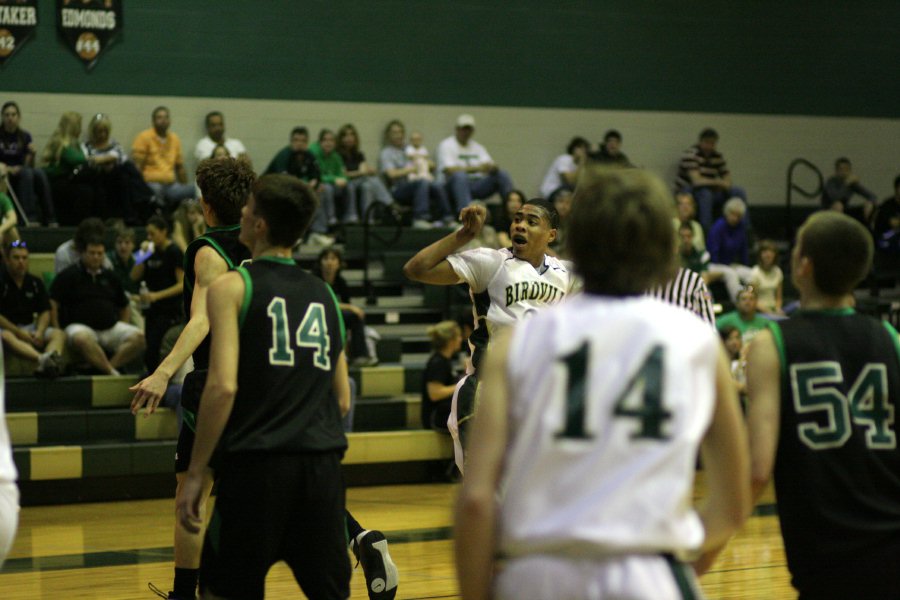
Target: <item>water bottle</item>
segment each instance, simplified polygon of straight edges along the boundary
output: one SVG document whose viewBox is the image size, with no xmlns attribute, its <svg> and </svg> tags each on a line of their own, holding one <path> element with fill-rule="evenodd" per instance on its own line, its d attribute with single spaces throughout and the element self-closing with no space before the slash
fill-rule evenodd
<svg viewBox="0 0 900 600">
<path fill-rule="evenodd" d="M 139 289 L 140 302 L 139 305 L 142 311 L 147 311 L 150 307 L 150 302 L 144 300 L 145 295 L 149 293 L 149 290 L 146 281 L 141 281 Z"/>
</svg>

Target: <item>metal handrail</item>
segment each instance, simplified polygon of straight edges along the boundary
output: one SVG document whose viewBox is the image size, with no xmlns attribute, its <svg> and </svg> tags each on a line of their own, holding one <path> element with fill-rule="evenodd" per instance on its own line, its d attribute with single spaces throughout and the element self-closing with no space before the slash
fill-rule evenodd
<svg viewBox="0 0 900 600">
<path fill-rule="evenodd" d="M 815 164 L 803 158 L 795 158 L 789 165 L 787 172 L 786 208 L 785 227 L 786 238 L 791 245 L 793 242 L 793 233 L 791 207 L 792 209 L 792 195 L 795 192 L 806 198 L 814 198 L 820 196 L 824 188 L 824 180 L 821 172 Z M 817 185 L 815 191 L 809 191 L 794 183 L 794 177 L 795 169 L 799 166 L 804 166 L 811 170 L 815 175 L 817 179 Z"/>
<path fill-rule="evenodd" d="M 386 205 L 379 202 L 372 202 L 367 208 L 363 217 L 363 271 L 364 279 L 363 283 L 366 295 L 366 305 L 373 306 L 377 304 L 377 298 L 369 274 L 370 242 L 370 238 L 374 238 L 389 247 L 397 243 L 402 235 L 402 224 L 401 217 L 393 205 Z M 391 213 L 396 226 L 392 236 L 388 238 L 384 238 L 370 228 L 374 219 L 381 221 L 386 213 Z"/>
</svg>

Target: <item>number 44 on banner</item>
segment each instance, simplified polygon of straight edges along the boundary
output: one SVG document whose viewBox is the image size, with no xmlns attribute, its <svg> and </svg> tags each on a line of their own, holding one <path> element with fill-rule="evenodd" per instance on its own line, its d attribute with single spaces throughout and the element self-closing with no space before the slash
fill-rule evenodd
<svg viewBox="0 0 900 600">
<path fill-rule="evenodd" d="M 88 69 L 92 68 L 97 60 L 120 35 L 123 25 L 122 0 L 57 0 L 57 21 L 60 34 L 65 43 L 82 61 Z"/>
</svg>

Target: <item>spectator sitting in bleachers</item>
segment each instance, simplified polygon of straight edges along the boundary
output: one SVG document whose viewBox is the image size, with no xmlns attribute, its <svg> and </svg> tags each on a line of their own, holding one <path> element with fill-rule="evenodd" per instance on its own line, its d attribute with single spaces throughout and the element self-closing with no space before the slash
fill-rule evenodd
<svg viewBox="0 0 900 600">
<path fill-rule="evenodd" d="M 732 185 L 731 176 L 723 155 L 716 150 L 719 137 L 714 129 L 708 128 L 701 131 L 698 142 L 685 151 L 680 161 L 676 185 L 676 189 L 692 193 L 698 205 L 700 224 L 707 230 L 712 226 L 715 210 L 729 198 L 738 197 L 746 202 L 746 195 L 743 189 Z"/>
<path fill-rule="evenodd" d="M 171 122 L 168 108 L 160 106 L 152 111 L 152 127 L 139 133 L 132 144 L 132 159 L 149 187 L 153 190 L 155 203 L 165 211 L 170 213 L 185 199 L 194 197 L 195 189 L 193 185 L 188 184 L 187 173 L 185 169 L 181 143 L 179 136 L 169 130 Z"/>
<path fill-rule="evenodd" d="M 566 243 L 566 236 L 569 225 L 569 220 L 574 192 L 565 188 L 555 192 L 554 205 L 559 216 L 559 223 L 555 240 L 550 244 L 550 248 L 555 252 L 557 256 L 568 259 L 568 251 Z"/>
<path fill-rule="evenodd" d="M 515 215 L 524 203 L 526 199 L 525 195 L 521 190 L 513 189 L 504 197 L 503 202 L 502 210 L 497 213 L 498 217 L 495 223 L 495 227 L 501 248 L 511 247 L 510 231 Z"/>
<path fill-rule="evenodd" d="M 454 135 L 444 139 L 437 148 L 438 172 L 445 177 L 448 194 L 457 213 L 469 205 L 472 199 L 486 199 L 496 192 L 505 197 L 514 187 L 508 173 L 497 166 L 488 152 L 482 145 L 472 139 L 476 122 L 470 114 L 462 114 L 457 118 Z"/>
<path fill-rule="evenodd" d="M 19 127 L 21 113 L 17 102 L 9 101 L 2 105 L 2 127 L 0 127 L 0 179 L 5 171 L 10 183 L 28 220 L 37 224 L 41 222 L 52 227 L 57 225 L 56 215 L 52 201 L 50 185 L 45 172 L 34 167 L 34 160 L 36 152 L 30 133 Z"/>
<path fill-rule="evenodd" d="M 894 218 L 900 216 L 900 174 L 894 178 L 893 185 L 894 194 L 883 200 L 879 206 L 874 219 L 873 228 L 876 240 L 885 233 L 893 228 L 891 224 Z"/>
<path fill-rule="evenodd" d="M 540 188 L 541 195 L 545 198 L 552 201 L 560 190 L 566 189 L 572 191 L 574 187 L 579 166 L 585 163 L 590 144 L 584 137 L 573 137 L 567 146 L 565 153 L 556 157 L 545 175 Z"/>
<path fill-rule="evenodd" d="M 877 196 L 861 184 L 858 176 L 853 173 L 851 161 L 844 156 L 835 161 L 835 172 L 826 182 L 823 189 L 821 200 L 822 208 L 828 210 L 834 210 L 840 212 L 848 212 L 848 207 L 854 195 L 861 195 L 865 200 L 862 211 L 863 222 L 867 224 L 871 222 L 877 200 Z"/>
<path fill-rule="evenodd" d="M 344 165 L 342 158 L 336 151 L 336 141 L 334 133 L 328 129 L 323 129 L 319 132 L 318 141 L 312 144 L 309 149 L 317 161 L 321 176 L 321 185 L 318 191 L 320 205 L 311 225 L 311 229 L 318 232 L 324 226 L 328 228 L 337 225 L 339 213 L 344 222 L 354 222 L 358 220 L 355 207 L 355 191 L 349 187 Z"/>
<path fill-rule="evenodd" d="M 340 155 L 344 164 L 346 175 L 349 180 L 348 186 L 353 191 L 351 198 L 356 198 L 356 203 L 348 207 L 348 214 L 357 215 L 357 221 L 364 215 L 373 202 L 378 202 L 386 206 L 391 204 L 393 200 L 382 179 L 377 175 L 377 171 L 366 162 L 364 153 L 359 148 L 360 144 L 358 132 L 353 124 L 345 124 L 339 129 L 337 137 L 337 151 Z M 349 216 L 345 221 L 353 222 L 353 217 Z"/>
<path fill-rule="evenodd" d="M 7 194 L 7 183 L 0 172 L 0 243 L 5 248 L 13 241 L 20 238 L 17 227 L 18 221 L 17 215 L 11 199 Z"/>
<path fill-rule="evenodd" d="M 77 355 L 102 374 L 118 375 L 120 370 L 142 355 L 145 346 L 144 335 L 139 329 L 130 323 L 130 304 L 118 279 L 112 271 L 102 267 L 105 257 L 105 245 L 103 236 L 95 233 L 83 240 L 83 249 L 80 262 L 65 269 L 55 277 L 50 289 L 52 325 L 64 327 L 69 345 Z"/>
<path fill-rule="evenodd" d="M 451 410 L 452 397 L 460 376 L 455 363 L 455 358 L 461 347 L 462 335 L 460 326 L 454 320 L 445 320 L 428 328 L 427 333 L 431 343 L 432 353 L 429 358 L 422 376 L 421 417 L 422 427 L 449 433 L 447 425 Z"/>
<path fill-rule="evenodd" d="M 778 248 L 773 240 L 761 240 L 758 246 L 758 262 L 751 270 L 751 284 L 757 292 L 759 310 L 771 316 L 776 315 L 783 315 L 783 285 L 784 275 L 778 264 Z"/>
<path fill-rule="evenodd" d="M 173 221 L 172 240 L 184 253 L 189 243 L 206 232 L 207 228 L 203 215 L 202 208 L 197 200 L 185 200 L 173 214 Z"/>
<path fill-rule="evenodd" d="M 703 228 L 695 218 L 696 214 L 696 205 L 693 197 L 689 192 L 679 191 L 675 193 L 676 208 L 677 216 L 673 218 L 673 225 L 678 231 L 684 223 L 688 223 L 692 229 L 693 235 L 693 242 L 698 251 L 702 252 L 706 252 L 706 242 Z"/>
<path fill-rule="evenodd" d="M 95 202 L 95 190 L 89 176 L 88 166 L 95 161 L 86 157 L 80 143 L 80 138 L 82 131 L 82 118 L 80 114 L 70 111 L 63 114 L 42 155 L 45 166 L 44 170 L 47 175 L 52 190 L 55 209 L 62 225 L 73 225 L 90 216 L 97 214 Z"/>
<path fill-rule="evenodd" d="M 383 144 L 379 157 L 379 170 L 387 181 L 393 198 L 399 203 L 412 204 L 413 228 L 429 228 L 432 224 L 433 217 L 448 225 L 456 220 L 449 205 L 444 186 L 436 182 L 413 177 L 418 171 L 416 164 L 406 153 L 404 146 L 405 138 L 405 127 L 400 120 L 391 120 L 386 127 L 383 136 Z"/>
<path fill-rule="evenodd" d="M 89 123 L 87 133 L 87 140 L 81 147 L 88 160 L 87 168 L 84 173 L 86 182 L 93 183 L 96 215 L 102 218 L 121 218 L 133 225 L 142 224 L 149 213 L 149 205 L 154 193 L 147 185 L 133 163 L 129 160 L 124 148 L 111 137 L 111 121 L 107 115 L 98 112 Z"/>
<path fill-rule="evenodd" d="M 422 132 L 414 131 L 410 135 L 410 140 L 404 150 L 406 155 L 413 163 L 415 167 L 415 172 L 409 175 L 411 180 L 423 179 L 430 182 L 434 180 L 433 172 L 436 168 L 436 164 L 431 160 L 428 149 L 424 145 Z"/>
<path fill-rule="evenodd" d="M 339 250 L 332 248 L 326 248 L 320 252 L 312 271 L 316 275 L 329 284 L 339 301 L 339 307 L 346 326 L 348 336 L 347 345 L 347 355 L 351 365 L 358 366 L 376 366 L 379 360 L 369 350 L 366 340 L 365 310 L 351 303 L 349 287 L 341 272 L 343 264 L 343 257 Z"/>
<path fill-rule="evenodd" d="M 29 252 L 25 241 L 17 240 L 6 246 L 5 270 L 0 273 L 0 325 L 4 347 L 13 353 L 35 363 L 34 375 L 52 378 L 62 374 L 62 354 L 64 350 L 66 337 L 64 331 L 50 326 L 51 313 L 49 299 L 43 281 L 28 272 Z"/>
<path fill-rule="evenodd" d="M 117 277 L 130 301 L 131 323 L 140 329 L 144 330 L 144 319 L 140 307 L 140 299 L 138 295 L 139 284 L 130 277 L 136 261 L 134 255 L 136 245 L 134 229 L 122 226 L 117 228 L 115 232 L 114 248 L 107 251 L 107 258 L 111 264 L 111 269 Z"/>
<path fill-rule="evenodd" d="M 758 314 L 757 309 L 757 295 L 755 289 L 750 285 L 740 291 L 736 304 L 736 309 L 721 316 L 716 321 L 716 327 L 720 330 L 727 326 L 734 326 L 740 331 L 743 345 L 747 345 L 759 331 L 769 328 L 771 321 Z"/>
<path fill-rule="evenodd" d="M 86 240 L 97 237 L 104 239 L 106 229 L 102 220 L 93 217 L 82 220 L 78 225 L 73 238 L 61 244 L 56 250 L 54 256 L 54 273 L 58 274 L 70 266 L 77 264 L 81 261 L 81 256 L 85 248 Z M 108 258 L 104 257 L 102 268 L 112 270 L 112 264 Z"/>
<path fill-rule="evenodd" d="M 695 272 L 701 275 L 705 283 L 710 283 L 710 276 L 709 272 L 710 256 L 705 247 L 702 251 L 697 248 L 694 242 L 694 231 L 692 227 L 689 223 L 682 223 L 678 229 L 679 240 L 678 253 L 678 257 L 681 267 Z"/>
<path fill-rule="evenodd" d="M 621 151 L 622 137 L 621 133 L 617 130 L 611 129 L 604 134 L 603 141 L 596 152 L 589 155 L 591 162 L 613 166 L 624 167 L 629 168 L 634 166 L 626 155 Z"/>
<path fill-rule="evenodd" d="M 707 239 L 707 247 L 710 257 L 709 271 L 713 274 L 720 273 L 732 301 L 736 302 L 743 283 L 749 283 L 753 273 L 749 266 L 749 242 L 745 217 L 746 206 L 740 198 L 733 198 L 724 203 L 723 214 L 710 229 Z"/>
<path fill-rule="evenodd" d="M 147 237 L 153 248 L 153 253 L 136 261 L 131 272 L 131 280 L 145 282 L 147 290 L 140 293 L 140 300 L 145 320 L 145 336 L 146 342 L 145 363 L 148 373 L 153 373 L 161 360 L 160 349 L 163 338 L 169 329 L 181 323 L 184 317 L 182 302 L 184 271 L 183 265 L 184 253 L 169 237 L 170 226 L 162 216 L 152 216 L 147 224 Z"/>
<path fill-rule="evenodd" d="M 269 163 L 265 173 L 287 173 L 299 178 L 318 191 L 321 178 L 319 167 L 315 158 L 309 150 L 309 136 L 308 129 L 303 126 L 296 126 L 291 132 L 289 145 L 280 150 Z"/>
<path fill-rule="evenodd" d="M 214 151 L 217 146 L 223 146 L 231 157 L 244 157 L 249 160 L 246 149 L 241 141 L 235 138 L 229 138 L 225 136 L 224 115 L 218 111 L 212 111 L 205 116 L 205 124 L 207 135 L 199 140 L 195 147 L 194 156 L 198 162 L 207 158 L 215 158 Z"/>
</svg>

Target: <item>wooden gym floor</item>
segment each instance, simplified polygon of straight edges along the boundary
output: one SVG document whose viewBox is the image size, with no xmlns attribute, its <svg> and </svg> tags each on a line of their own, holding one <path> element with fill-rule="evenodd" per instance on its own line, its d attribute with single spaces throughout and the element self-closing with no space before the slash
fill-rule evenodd
<svg viewBox="0 0 900 600">
<path fill-rule="evenodd" d="M 173 502 L 169 500 L 138 501 L 23 508 L 18 535 L 11 554 L 0 575 L 0 595 L 4 600 L 73 599 L 149 600 L 155 597 L 147 588 L 148 581 L 165 590 L 171 589 Z M 390 540 L 390 551 L 401 572 L 398 599 L 446 599 L 458 597 L 452 558 L 451 508 L 456 486 L 449 484 L 416 485 L 349 488 L 348 507 L 364 527 L 382 529 Z M 773 513 L 771 492 L 701 583 L 709 599 L 796 599 L 789 582 L 777 518 Z M 286 566 L 279 564 L 272 569 L 267 580 L 267 598 L 303 598 Z M 361 569 L 355 569 L 351 583 L 352 599 L 367 599 Z"/>
</svg>

